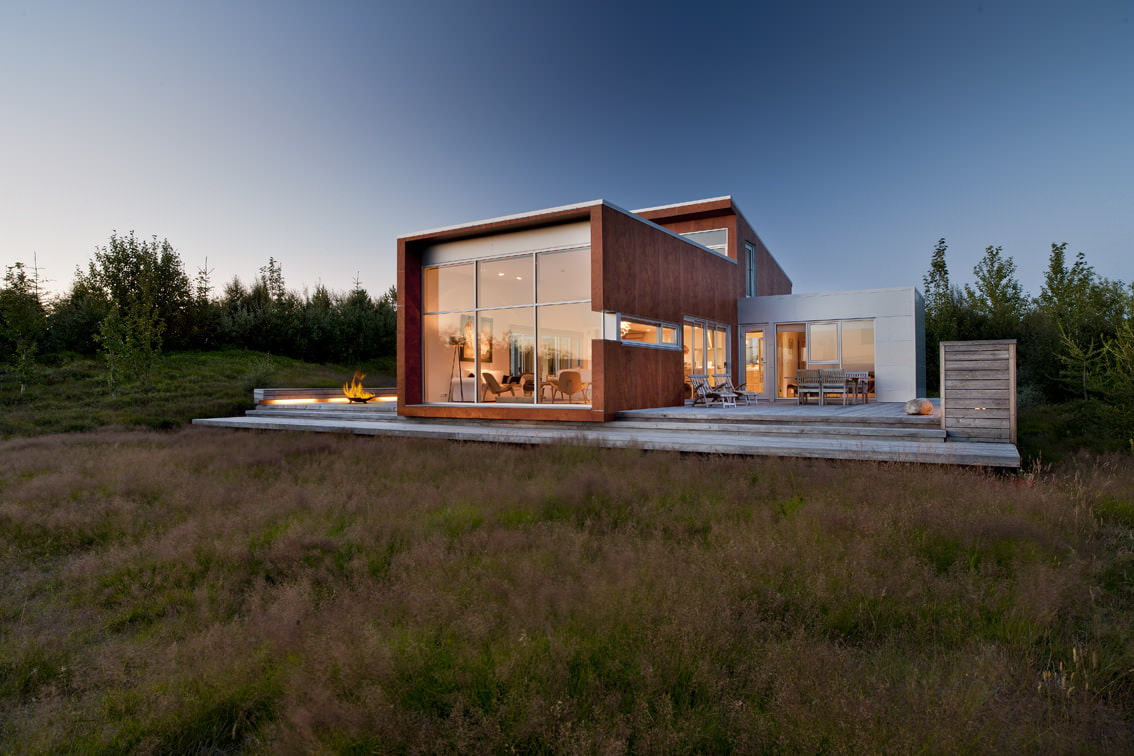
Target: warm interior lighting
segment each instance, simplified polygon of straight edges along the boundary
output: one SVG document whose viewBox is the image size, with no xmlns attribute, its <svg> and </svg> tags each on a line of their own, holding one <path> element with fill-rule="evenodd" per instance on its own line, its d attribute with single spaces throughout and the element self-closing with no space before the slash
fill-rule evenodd
<svg viewBox="0 0 1134 756">
<path fill-rule="evenodd" d="M 331 398 L 305 397 L 305 398 L 273 399 L 260 402 L 261 404 L 270 405 L 312 404 L 315 403 L 346 403 L 350 401 L 345 397 Z"/>
</svg>

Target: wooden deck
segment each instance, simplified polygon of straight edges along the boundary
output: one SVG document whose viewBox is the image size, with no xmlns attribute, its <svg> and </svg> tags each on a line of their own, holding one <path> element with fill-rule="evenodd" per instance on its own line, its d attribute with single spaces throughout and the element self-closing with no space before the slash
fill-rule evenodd
<svg viewBox="0 0 1134 756">
<path fill-rule="evenodd" d="M 938 414 L 911 417 L 904 414 L 902 403 L 877 403 L 854 405 L 799 406 L 793 403 L 767 402 L 733 408 L 676 407 L 629 411 L 610 423 L 517 421 L 404 418 L 397 416 L 392 402 L 380 404 L 354 405 L 323 403 L 262 404 L 242 417 L 193 420 L 198 425 L 250 429 L 353 433 L 363 435 L 410 436 L 465 441 L 525 444 L 583 443 L 603 446 L 720 454 L 760 455 L 1010 467 L 1018 467 L 1021 459 L 1014 444 L 948 441 Z"/>
</svg>

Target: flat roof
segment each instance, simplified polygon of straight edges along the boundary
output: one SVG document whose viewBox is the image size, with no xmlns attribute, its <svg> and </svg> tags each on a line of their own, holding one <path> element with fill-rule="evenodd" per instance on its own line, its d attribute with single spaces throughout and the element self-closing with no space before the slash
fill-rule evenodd
<svg viewBox="0 0 1134 756">
<path fill-rule="evenodd" d="M 501 223 L 537 218 L 541 216 L 583 209 L 599 205 L 610 204 L 600 199 L 585 202 L 567 205 L 475 221 L 399 235 L 396 239 L 404 239 L 446 233 Z"/>
<path fill-rule="evenodd" d="M 584 202 L 468 222 L 398 235 L 397 239 L 407 239 L 449 233 L 486 226 L 519 221 L 536 219 L 545 215 L 551 215 L 583 209 L 600 205 L 606 205 L 626 214 L 635 215 L 652 212 L 687 209 L 712 203 L 732 202 L 731 194 L 723 196 L 633 210 L 626 210 L 602 199 L 598 199 Z"/>
<path fill-rule="evenodd" d="M 732 199 L 731 195 L 725 195 L 723 196 L 678 203 L 644 208 L 631 211 L 636 214 L 650 212 L 676 209 L 716 202 L 727 201 L 731 203 Z"/>
</svg>

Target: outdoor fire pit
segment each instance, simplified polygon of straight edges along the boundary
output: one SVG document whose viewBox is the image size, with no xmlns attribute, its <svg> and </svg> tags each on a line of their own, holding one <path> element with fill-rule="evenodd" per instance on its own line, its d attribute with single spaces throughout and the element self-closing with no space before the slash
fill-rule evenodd
<svg viewBox="0 0 1134 756">
<path fill-rule="evenodd" d="M 376 395 L 368 391 L 363 387 L 362 380 L 366 375 L 356 370 L 351 381 L 343 385 L 343 391 L 350 403 L 360 403 L 364 404 L 374 399 Z"/>
</svg>

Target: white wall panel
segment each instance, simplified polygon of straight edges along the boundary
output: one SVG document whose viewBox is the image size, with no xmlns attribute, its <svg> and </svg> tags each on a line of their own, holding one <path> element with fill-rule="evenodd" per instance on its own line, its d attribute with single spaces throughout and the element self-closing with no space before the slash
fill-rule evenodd
<svg viewBox="0 0 1134 756">
<path fill-rule="evenodd" d="M 437 244 L 424 249 L 422 257 L 423 265 L 437 265 L 510 254 L 585 246 L 590 244 L 590 222 L 580 222 L 527 230 L 513 231 L 475 238 Z"/>
<path fill-rule="evenodd" d="M 924 334 L 922 297 L 913 287 L 808 294 L 781 295 L 741 299 L 738 304 L 738 322 L 741 327 L 750 324 L 768 324 L 770 333 L 775 333 L 776 324 L 832 320 L 873 319 L 875 324 L 875 358 L 876 396 L 879 401 L 903 401 L 924 395 Z"/>
</svg>

